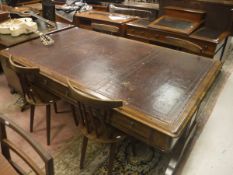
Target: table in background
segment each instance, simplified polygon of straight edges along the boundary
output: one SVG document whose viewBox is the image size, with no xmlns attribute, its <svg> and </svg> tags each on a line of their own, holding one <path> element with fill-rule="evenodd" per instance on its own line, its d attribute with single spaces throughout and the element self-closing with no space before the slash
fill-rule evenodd
<svg viewBox="0 0 233 175">
<path fill-rule="evenodd" d="M 39 37 L 38 34 L 31 33 L 29 34 L 23 34 L 19 36 L 15 37 L 13 37 L 10 35 L 6 35 L 0 34 L 0 46 L 3 48 L 11 47 L 15 45 L 16 45 L 29 41 L 33 39 L 35 39 Z M 46 33 L 46 34 L 53 33 L 68 29 L 74 27 L 71 25 L 58 22 L 56 24 L 56 28 L 52 27 L 48 27 L 48 25 L 47 24 L 40 20 L 35 20 L 38 26 L 38 30 L 41 32 Z"/>
<path fill-rule="evenodd" d="M 35 39 L 39 37 L 37 34 L 32 33 L 30 34 L 24 34 L 17 37 L 13 37 L 10 35 L 1 35 L 0 33 L 0 49 L 3 49 L 11 47 Z M 18 79 L 15 73 L 6 66 L 4 62 L 2 62 L 1 67 L 6 77 L 8 82 L 8 86 L 11 88 L 11 92 L 17 92 L 21 94 L 22 94 L 22 90 Z M 65 24 L 58 22 L 56 24 L 56 28 L 52 27 L 48 27 L 47 24 L 40 20 L 35 20 L 36 23 L 37 21 L 38 26 L 38 30 L 45 33 L 53 33 L 68 29 L 74 27 L 71 25 Z"/>
<path fill-rule="evenodd" d="M 92 30 L 92 28 L 91 24 L 94 23 L 106 24 L 118 27 L 119 29 L 119 35 L 121 36 L 125 36 L 125 24 L 130 21 L 135 20 L 135 17 L 131 16 L 106 12 L 96 11 L 92 10 L 94 11 L 92 11 L 77 13 L 74 18 L 75 24 L 77 26 L 81 28 Z"/>
</svg>

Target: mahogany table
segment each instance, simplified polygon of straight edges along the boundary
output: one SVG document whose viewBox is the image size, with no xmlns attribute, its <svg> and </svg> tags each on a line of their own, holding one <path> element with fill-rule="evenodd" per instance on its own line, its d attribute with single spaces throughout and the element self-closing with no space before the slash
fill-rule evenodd
<svg viewBox="0 0 233 175">
<path fill-rule="evenodd" d="M 0 152 L 0 175 L 18 175 L 18 174 L 15 170 L 10 164 L 4 157 Z"/>
<path fill-rule="evenodd" d="M 222 67 L 219 61 L 204 58 L 199 56 L 177 51 L 127 39 L 76 28 L 71 29 L 55 33 L 52 37 L 55 41 L 54 45 L 47 47 L 43 46 L 38 39 L 8 49 L 1 52 L 2 57 L 7 59 L 11 54 L 19 64 L 27 66 L 38 66 L 41 70 L 38 78 L 37 85 L 50 91 L 71 103 L 73 98 L 68 94 L 67 79 L 71 79 L 75 86 L 87 93 L 102 99 L 121 99 L 124 103 L 123 107 L 116 109 L 112 118 L 108 121 L 111 125 L 140 140 L 165 152 L 170 153 L 172 158 L 167 170 L 167 174 L 171 173 L 176 168 L 177 162 L 182 155 L 184 149 L 196 128 L 196 112 L 200 103 Z"/>
</svg>

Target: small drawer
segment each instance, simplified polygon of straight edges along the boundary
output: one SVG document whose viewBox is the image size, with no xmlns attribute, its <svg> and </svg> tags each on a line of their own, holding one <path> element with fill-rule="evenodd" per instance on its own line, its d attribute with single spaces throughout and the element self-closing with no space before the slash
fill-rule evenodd
<svg viewBox="0 0 233 175">
<path fill-rule="evenodd" d="M 117 127 L 122 129 L 123 131 L 127 131 L 127 133 L 131 133 L 131 135 L 136 136 L 134 135 L 144 138 L 146 140 L 148 140 L 149 139 L 152 132 L 151 128 L 150 128 L 147 126 L 134 120 L 121 115 L 121 114 L 118 113 L 114 115 L 113 116 L 111 120 L 111 124 L 117 126 Z"/>
<path fill-rule="evenodd" d="M 40 76 L 38 78 L 39 81 L 37 81 L 39 86 L 42 88 L 46 88 L 48 90 L 52 93 L 59 96 L 63 97 L 67 97 L 68 91 L 67 87 L 61 84 L 56 82 L 44 77 Z"/>
</svg>

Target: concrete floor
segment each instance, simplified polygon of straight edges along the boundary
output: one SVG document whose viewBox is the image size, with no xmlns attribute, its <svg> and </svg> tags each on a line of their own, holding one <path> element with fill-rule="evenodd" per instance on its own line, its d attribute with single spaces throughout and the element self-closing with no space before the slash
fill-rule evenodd
<svg viewBox="0 0 233 175">
<path fill-rule="evenodd" d="M 232 136 L 233 128 L 233 73 L 229 78 L 227 82 L 218 99 L 214 109 L 203 131 L 200 136 L 195 143 L 191 152 L 184 164 L 184 165 L 180 174 L 183 175 L 233 175 L 233 134 Z"/>
</svg>

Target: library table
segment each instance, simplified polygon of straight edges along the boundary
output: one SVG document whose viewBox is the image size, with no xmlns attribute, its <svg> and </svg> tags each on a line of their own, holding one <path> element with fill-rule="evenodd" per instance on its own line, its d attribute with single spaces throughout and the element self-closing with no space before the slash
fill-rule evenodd
<svg viewBox="0 0 233 175">
<path fill-rule="evenodd" d="M 1 51 L 2 59 L 6 59 L 11 55 L 20 64 L 27 66 L 40 67 L 40 74 L 36 82 L 37 86 L 45 88 L 56 95 L 71 103 L 73 102 L 68 90 L 67 79 L 71 80 L 77 88 L 89 94 L 101 99 L 121 99 L 124 103 L 123 107 L 114 110 L 113 117 L 107 120 L 106 122 L 145 143 L 171 154 L 171 161 L 168 167 L 166 174 L 173 174 L 178 161 L 182 155 L 184 149 L 196 128 L 196 112 L 200 103 L 219 72 L 221 68 L 221 63 L 216 60 L 207 59 L 199 56 L 131 40 L 82 29 L 74 28 L 63 31 L 53 34 L 52 37 L 55 41 L 54 45 L 48 47 L 42 46 L 39 40 L 33 40 L 23 44 Z"/>
</svg>

